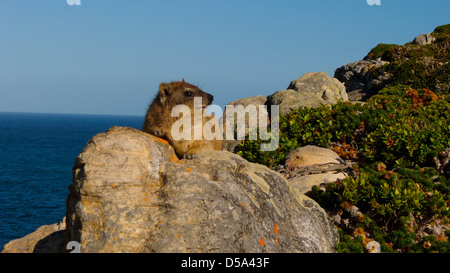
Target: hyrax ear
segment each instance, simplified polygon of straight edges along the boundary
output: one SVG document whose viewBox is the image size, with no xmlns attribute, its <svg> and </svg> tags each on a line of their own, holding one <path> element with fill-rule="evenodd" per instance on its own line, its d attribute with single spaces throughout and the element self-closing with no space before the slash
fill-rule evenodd
<svg viewBox="0 0 450 273">
<path fill-rule="evenodd" d="M 182 80 L 182 83 L 186 83 L 184 77 Z"/>
<path fill-rule="evenodd" d="M 164 101 L 170 94 L 169 85 L 166 83 L 161 83 L 159 87 L 159 94 L 161 101 Z"/>
</svg>

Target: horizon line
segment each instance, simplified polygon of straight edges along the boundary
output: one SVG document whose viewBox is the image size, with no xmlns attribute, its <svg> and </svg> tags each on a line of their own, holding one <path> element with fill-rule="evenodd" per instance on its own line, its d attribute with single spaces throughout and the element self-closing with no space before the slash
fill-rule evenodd
<svg viewBox="0 0 450 273">
<path fill-rule="evenodd" d="M 52 115 L 76 115 L 95 116 L 114 116 L 133 117 L 140 117 L 145 118 L 145 115 L 140 115 L 122 114 L 102 114 L 96 113 L 98 114 L 92 113 L 66 113 L 46 112 L 30 112 L 22 111 L 24 112 L 18 111 L 1 111 L 0 109 L 0 114 L 33 114 Z"/>
</svg>

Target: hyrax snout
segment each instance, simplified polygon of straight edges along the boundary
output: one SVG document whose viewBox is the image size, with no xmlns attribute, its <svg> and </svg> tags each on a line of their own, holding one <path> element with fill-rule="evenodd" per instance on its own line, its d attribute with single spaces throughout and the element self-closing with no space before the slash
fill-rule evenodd
<svg viewBox="0 0 450 273">
<path fill-rule="evenodd" d="M 202 114 L 202 126 L 207 122 L 216 117 L 204 117 L 203 112 L 213 101 L 213 95 L 206 93 L 196 86 L 186 83 L 183 78 L 183 81 L 178 81 L 167 83 L 161 83 L 159 87 L 159 91 L 150 106 L 147 112 L 142 131 L 167 139 L 172 146 L 179 157 L 184 157 L 189 159 L 194 157 L 197 152 L 208 150 L 221 150 L 222 145 L 222 141 L 217 139 L 207 140 L 203 137 L 195 141 L 194 138 L 177 140 L 172 134 L 172 127 L 179 117 L 172 117 L 172 108 L 178 105 L 184 105 L 188 107 L 192 116 L 191 120 L 194 121 L 194 114 L 200 110 Z M 201 97 L 202 104 L 197 106 L 194 102 L 195 97 Z M 218 124 L 214 130 L 219 130 Z M 191 126 L 192 131 L 195 126 Z M 194 109 L 197 107 L 202 109 Z"/>
</svg>

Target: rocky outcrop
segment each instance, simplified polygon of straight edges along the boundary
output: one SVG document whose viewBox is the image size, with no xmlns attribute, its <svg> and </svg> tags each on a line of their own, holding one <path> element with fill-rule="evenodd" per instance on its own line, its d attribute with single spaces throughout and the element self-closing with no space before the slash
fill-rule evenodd
<svg viewBox="0 0 450 273">
<path fill-rule="evenodd" d="M 292 89 L 300 93 L 308 93 L 313 94 L 323 99 L 330 104 L 335 104 L 339 100 L 347 101 L 348 99 L 344 86 L 338 81 L 334 78 L 330 78 L 326 72 L 311 72 L 313 73 L 308 73 L 293 81 L 292 81 L 288 87 L 288 89 Z"/>
<path fill-rule="evenodd" d="M 335 70 L 335 74 L 334 77 L 344 84 L 350 101 L 365 101 L 369 98 L 374 95 L 386 85 L 392 76 L 388 73 L 382 72 L 375 77 L 372 72 L 377 68 L 390 63 L 379 58 L 375 60 L 367 59 L 347 64 Z"/>
<path fill-rule="evenodd" d="M 306 252 L 332 252 L 337 239 L 335 227 L 329 223 L 323 210 L 312 200 L 290 188 L 286 181 L 276 173 L 261 165 L 250 163 L 238 156 L 224 151 L 203 153 L 193 160 L 178 160 L 171 147 L 157 138 L 132 129 L 116 127 L 94 137 L 77 159 L 74 169 L 74 181 L 70 189 L 67 211 L 67 224 L 68 240 L 80 242 L 82 252 Z"/>
<path fill-rule="evenodd" d="M 326 72 L 311 72 L 313 73 L 308 73 L 290 83 L 287 90 L 280 90 L 267 97 L 267 105 L 279 105 L 281 114 L 289 113 L 293 109 L 297 109 L 303 107 L 317 107 L 323 105 L 331 105 L 337 103 L 338 100 L 347 101 L 348 97 L 344 85 L 334 78 L 330 78 Z"/>
<path fill-rule="evenodd" d="M 279 110 L 281 114 L 286 114 L 296 109 L 303 107 L 318 107 L 322 105 L 327 105 L 327 102 L 322 98 L 313 94 L 309 93 L 300 93 L 291 89 L 286 90 L 281 90 L 276 92 L 268 97 L 268 103 L 271 105 L 279 105 Z"/>
<path fill-rule="evenodd" d="M 432 44 L 436 39 L 437 38 L 433 37 L 431 33 L 427 33 L 425 34 L 421 34 L 414 38 L 411 44 L 416 45 L 425 45 Z"/>
<path fill-rule="evenodd" d="M 449 57 L 448 53 L 449 49 L 450 31 L 449 25 L 444 25 L 436 28 L 433 32 L 419 35 L 410 42 L 403 45 L 389 44 L 380 43 L 376 46 L 365 56 L 363 60 L 351 63 L 340 67 L 335 70 L 335 77 L 345 85 L 350 101 L 366 101 L 372 96 L 376 94 L 387 85 L 408 85 L 418 90 L 425 88 L 441 94 L 448 94 L 449 90 Z"/>
<path fill-rule="evenodd" d="M 326 214 L 314 201 L 292 189 L 280 175 L 264 166 L 250 163 L 235 154 L 223 151 L 213 151 L 200 154 L 193 160 L 178 160 L 170 146 L 157 138 L 133 129 L 116 127 L 94 137 L 77 159 L 74 168 L 74 181 L 70 188 L 67 210 L 67 240 L 80 242 L 82 252 L 331 252 L 338 239 L 335 227 L 328 222 Z"/>
</svg>

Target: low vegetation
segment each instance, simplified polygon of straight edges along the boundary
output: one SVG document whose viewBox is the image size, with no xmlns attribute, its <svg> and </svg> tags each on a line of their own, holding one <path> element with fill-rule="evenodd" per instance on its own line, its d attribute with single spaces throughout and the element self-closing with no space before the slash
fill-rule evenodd
<svg viewBox="0 0 450 273">
<path fill-rule="evenodd" d="M 373 48 L 365 58 L 374 59 L 380 58 L 391 63 L 374 70 L 374 76 L 377 77 L 381 72 L 385 72 L 395 75 L 390 81 L 390 85 L 406 84 L 416 89 L 426 88 L 432 90 L 438 94 L 448 94 L 450 87 L 450 23 L 436 28 L 431 34 L 436 39 L 432 44 L 426 45 L 413 45 L 409 43 L 402 46 L 393 44 L 380 44 Z"/>
<path fill-rule="evenodd" d="M 342 158 L 355 161 L 351 175 L 342 181 L 327 184 L 325 190 L 318 187 L 312 188 L 308 195 L 315 200 L 332 216 L 346 217 L 348 208 L 355 206 L 363 213 L 357 217 L 348 217 L 351 223 L 338 224 L 341 240 L 337 247 L 338 252 L 363 252 L 368 241 L 374 240 L 380 243 L 383 252 L 450 252 L 450 233 L 444 229 L 430 234 L 426 232 L 435 227 L 448 226 L 450 213 L 450 186 L 449 173 L 444 171 L 439 172 L 436 167 L 436 158 L 450 146 L 450 95 L 437 95 L 428 89 L 416 90 L 406 85 L 396 85 L 384 89 L 370 99 L 365 105 L 340 102 L 332 107 L 302 108 L 280 117 L 280 143 L 277 150 L 270 152 L 259 151 L 261 140 L 245 140 L 241 145 L 239 154 L 250 161 L 261 163 L 273 168 L 283 163 L 287 154 L 296 148 L 307 145 L 315 145 L 334 149 Z"/>
</svg>

